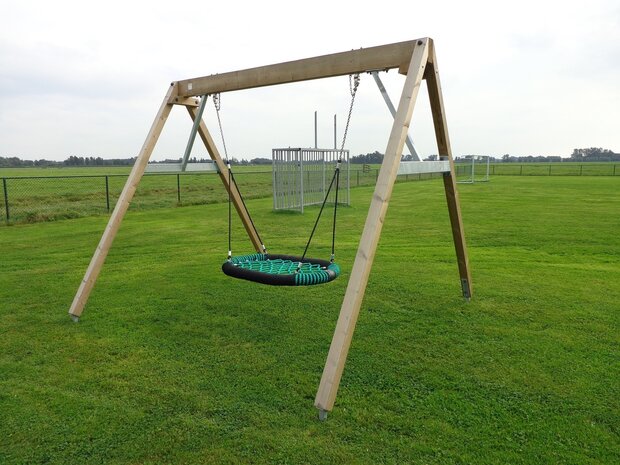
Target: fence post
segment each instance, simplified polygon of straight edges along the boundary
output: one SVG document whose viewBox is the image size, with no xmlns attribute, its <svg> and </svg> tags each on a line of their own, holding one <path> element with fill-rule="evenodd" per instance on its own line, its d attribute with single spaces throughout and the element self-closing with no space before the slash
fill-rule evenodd
<svg viewBox="0 0 620 465">
<path fill-rule="evenodd" d="M 7 180 L 6 178 L 3 178 L 3 185 L 4 197 L 6 216 L 6 222 L 8 223 L 10 218 L 9 207 L 8 197 Z"/>
<path fill-rule="evenodd" d="M 582 176 L 583 169 L 583 165 L 580 165 L 580 174 L 578 175 Z"/>
<path fill-rule="evenodd" d="M 549 164 L 548 169 L 548 175 L 551 176 L 551 164 Z"/>
<path fill-rule="evenodd" d="M 110 211 L 110 207 L 109 190 L 109 178 L 107 174 L 105 177 L 106 201 L 107 210 L 108 212 Z"/>
<path fill-rule="evenodd" d="M 523 166 L 521 163 L 520 168 L 520 175 L 523 175 Z"/>
<path fill-rule="evenodd" d="M 360 183 L 359 178 L 359 170 L 356 170 L 357 185 L 355 186 L 359 187 Z M 615 164 L 614 167 L 615 169 Z"/>
<path fill-rule="evenodd" d="M 615 176 L 616 174 L 616 164 L 614 164 L 613 167 L 613 174 L 611 175 Z"/>
<path fill-rule="evenodd" d="M 178 202 L 180 205 L 181 201 L 180 186 L 180 174 L 177 173 L 177 196 Z"/>
</svg>

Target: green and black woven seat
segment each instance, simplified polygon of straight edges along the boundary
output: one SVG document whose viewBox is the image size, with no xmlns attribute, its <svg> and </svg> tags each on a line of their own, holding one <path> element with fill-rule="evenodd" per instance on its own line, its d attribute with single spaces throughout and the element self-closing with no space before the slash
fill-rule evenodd
<svg viewBox="0 0 620 465">
<path fill-rule="evenodd" d="M 333 280 L 341 273 L 338 264 L 326 260 L 278 254 L 268 254 L 256 253 L 252 254 L 232 257 L 222 265 L 223 272 L 229 276 L 269 285 L 293 286 L 323 284 Z"/>
</svg>

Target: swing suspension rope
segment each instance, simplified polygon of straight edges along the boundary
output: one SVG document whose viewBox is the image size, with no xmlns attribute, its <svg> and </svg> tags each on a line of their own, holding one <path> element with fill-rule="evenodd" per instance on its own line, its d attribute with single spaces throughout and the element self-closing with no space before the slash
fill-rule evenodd
<svg viewBox="0 0 620 465">
<path fill-rule="evenodd" d="M 220 93 L 213 94 L 213 100 L 216 111 L 220 135 L 222 142 L 228 174 L 228 258 L 226 259 L 230 260 L 232 256 L 232 186 L 234 186 L 239 196 L 243 208 L 246 213 L 255 234 L 261 244 L 262 252 L 266 253 L 267 250 L 251 216 L 234 176 L 229 158 L 220 115 L 221 103 Z"/>
<path fill-rule="evenodd" d="M 268 253 L 253 221 L 236 182 L 229 159 L 220 117 L 221 102 L 219 93 L 213 95 L 214 103 L 228 171 L 228 257 L 222 266 L 222 270 L 229 276 L 266 284 L 277 285 L 306 285 L 326 283 L 336 278 L 340 273 L 340 268 L 335 262 L 335 248 L 336 226 L 341 159 L 337 160 L 336 167 L 308 241 L 301 257 Z M 231 235 L 232 211 L 231 205 L 232 201 L 231 191 L 233 183 L 239 195 L 241 202 L 253 229 L 262 245 L 263 252 L 253 254 L 233 257 Z M 332 227 L 332 240 L 330 261 L 305 257 L 307 252 L 334 184 L 335 184 L 335 197 Z M 356 94 L 360 80 L 359 74 L 349 76 L 349 84 L 351 100 L 340 151 L 343 153 Z"/>
</svg>

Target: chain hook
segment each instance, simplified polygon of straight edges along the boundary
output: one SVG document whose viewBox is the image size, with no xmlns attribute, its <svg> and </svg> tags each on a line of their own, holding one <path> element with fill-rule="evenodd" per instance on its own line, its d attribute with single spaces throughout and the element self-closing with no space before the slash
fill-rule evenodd
<svg viewBox="0 0 620 465">
<path fill-rule="evenodd" d="M 360 82 L 360 74 L 358 73 L 354 75 L 349 75 L 349 79 L 350 91 L 351 96 L 354 97 Z"/>
<path fill-rule="evenodd" d="M 221 121 L 220 114 L 221 103 L 220 92 L 213 94 L 213 100 L 216 111 L 219 129 L 223 147 L 226 162 L 230 171 L 230 165 L 227 148 Z"/>
<path fill-rule="evenodd" d="M 216 110 L 217 111 L 219 112 L 221 107 L 220 100 L 220 92 L 213 94 L 213 99 Z"/>
<path fill-rule="evenodd" d="M 350 121 L 353 109 L 356 93 L 360 83 L 360 73 L 353 75 L 349 75 L 349 83 L 350 87 L 351 101 L 346 123 L 343 136 L 340 152 L 344 151 L 345 144 Z"/>
</svg>

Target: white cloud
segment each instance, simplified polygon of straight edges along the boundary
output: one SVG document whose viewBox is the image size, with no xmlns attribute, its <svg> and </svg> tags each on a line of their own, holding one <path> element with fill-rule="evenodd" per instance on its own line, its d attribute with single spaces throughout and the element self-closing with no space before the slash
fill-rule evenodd
<svg viewBox="0 0 620 465">
<path fill-rule="evenodd" d="M 454 153 L 569 155 L 574 147 L 598 146 L 620 151 L 620 133 L 616 130 L 620 116 L 620 8 L 615 0 L 490 2 L 480 0 L 424 3 L 389 0 L 374 4 L 315 1 L 311 3 L 275 1 L 210 2 L 116 1 L 103 2 L 23 0 L 4 5 L 0 25 L 0 155 L 60 159 L 77 154 L 111 157 L 136 155 L 170 81 L 428 36 L 435 38 Z M 345 77 L 223 95 L 223 114 L 228 147 L 236 156 L 269 156 L 272 147 L 313 145 L 313 111 L 319 110 L 320 146 L 333 146 L 333 114 L 337 112 L 341 131 L 348 108 L 348 84 Z M 364 75 L 350 129 L 348 148 L 355 154 L 385 149 L 391 120 L 372 78 Z M 162 158 L 183 152 L 190 121 L 181 109 L 170 121 L 155 155 Z M 415 144 L 424 155 L 436 152 L 426 97 L 421 93 L 412 128 Z M 383 77 L 395 102 L 404 79 L 393 71 Z M 206 118 L 214 136 L 218 133 L 211 112 Z"/>
</svg>

